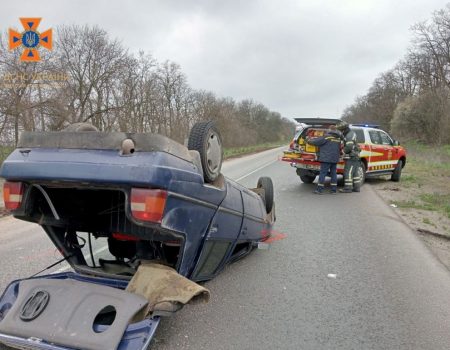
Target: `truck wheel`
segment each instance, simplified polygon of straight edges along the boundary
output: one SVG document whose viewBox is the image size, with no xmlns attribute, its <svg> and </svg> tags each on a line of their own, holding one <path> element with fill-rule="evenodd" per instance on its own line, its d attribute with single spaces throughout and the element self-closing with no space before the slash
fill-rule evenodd
<svg viewBox="0 0 450 350">
<path fill-rule="evenodd" d="M 303 175 L 299 175 L 301 180 L 302 180 L 302 182 L 309 184 L 313 183 L 316 177 L 317 176 L 314 176 L 302 174 Z"/>
<path fill-rule="evenodd" d="M 401 160 L 399 160 L 395 169 L 392 175 L 391 176 L 391 180 L 395 182 L 399 182 L 401 177 L 401 174 L 403 166 L 403 161 Z"/>
<path fill-rule="evenodd" d="M 273 185 L 272 181 L 270 177 L 261 177 L 260 179 L 259 177 L 257 184 L 257 188 L 262 188 L 264 191 L 264 198 L 266 210 L 267 213 L 270 213 L 272 211 L 274 199 L 274 194 Z"/>
<path fill-rule="evenodd" d="M 98 128 L 93 125 L 89 123 L 85 123 L 81 122 L 79 123 L 75 123 L 71 124 L 61 131 L 72 132 L 77 132 L 94 131 L 98 132 L 99 131 Z"/>
<path fill-rule="evenodd" d="M 188 141 L 188 149 L 198 151 L 200 155 L 203 171 L 205 182 L 212 183 L 220 174 L 223 157 L 222 140 L 219 132 L 216 127 L 214 122 L 210 121 L 205 122 L 197 122 L 191 129 Z"/>
</svg>

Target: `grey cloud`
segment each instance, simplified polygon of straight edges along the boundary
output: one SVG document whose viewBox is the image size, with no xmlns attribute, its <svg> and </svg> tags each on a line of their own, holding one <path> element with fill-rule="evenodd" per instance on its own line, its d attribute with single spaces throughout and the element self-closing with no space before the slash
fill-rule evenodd
<svg viewBox="0 0 450 350">
<path fill-rule="evenodd" d="M 0 10 L 0 21 L 6 30 L 8 26 L 19 26 L 18 17 L 30 14 L 28 9 L 36 9 L 31 15 L 43 16 L 43 25 L 55 27 L 60 24 L 93 24 L 106 29 L 113 37 L 117 37 L 132 51 L 145 50 L 161 61 L 169 59 L 180 64 L 192 87 L 211 91 L 222 97 L 230 96 L 236 99 L 252 98 L 287 117 L 307 115 L 336 116 L 359 95 L 364 93 L 378 74 L 392 67 L 406 52 L 411 35 L 409 28 L 412 24 L 429 18 L 432 11 L 445 7 L 446 1 L 434 0 L 420 2 L 379 0 L 256 1 L 161 0 L 143 1 L 60 1 L 40 0 L 38 9 L 34 1 L 19 1 L 2 3 Z"/>
</svg>

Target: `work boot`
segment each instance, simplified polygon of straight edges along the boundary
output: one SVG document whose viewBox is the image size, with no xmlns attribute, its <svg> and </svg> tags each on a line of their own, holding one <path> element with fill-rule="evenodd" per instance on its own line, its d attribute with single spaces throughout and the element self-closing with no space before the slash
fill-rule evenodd
<svg viewBox="0 0 450 350">
<path fill-rule="evenodd" d="M 337 194 L 337 189 L 336 185 L 332 185 L 330 189 L 330 194 Z"/>
<path fill-rule="evenodd" d="M 358 187 L 354 187 L 352 191 L 355 192 L 360 192 L 360 188 Z"/>
<path fill-rule="evenodd" d="M 344 193 L 352 193 L 352 188 L 347 187 L 343 187 L 345 188 L 339 190 L 339 192 Z"/>
<path fill-rule="evenodd" d="M 318 186 L 313 193 L 316 194 L 322 195 L 323 193 L 323 188 L 322 186 Z"/>
</svg>

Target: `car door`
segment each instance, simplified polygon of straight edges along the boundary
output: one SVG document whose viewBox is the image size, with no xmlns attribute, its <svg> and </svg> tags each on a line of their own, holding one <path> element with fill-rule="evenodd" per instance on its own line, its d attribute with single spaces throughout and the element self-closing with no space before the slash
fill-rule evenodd
<svg viewBox="0 0 450 350">
<path fill-rule="evenodd" d="M 221 268 L 227 260 L 231 253 L 235 242 L 240 234 L 243 221 L 244 209 L 241 191 L 229 180 L 226 181 L 227 192 L 226 196 L 220 205 L 213 218 L 194 271 L 190 279 L 197 281 L 211 279 L 215 274 L 219 272 Z"/>
<path fill-rule="evenodd" d="M 397 150 L 393 145 L 393 141 L 389 135 L 385 132 L 381 130 L 379 131 L 380 135 L 381 143 L 383 147 L 385 165 L 384 165 L 386 170 L 393 170 L 395 167 L 397 163 L 397 158 L 396 154 Z"/>
<path fill-rule="evenodd" d="M 387 171 L 391 170 L 395 167 L 395 163 L 396 162 L 392 161 L 393 155 L 393 142 L 389 135 L 383 131 L 379 130 L 369 130 L 370 139 L 372 143 L 371 147 L 370 164 L 369 169 L 372 171 Z"/>
<path fill-rule="evenodd" d="M 368 132 L 371 143 L 370 150 L 369 162 L 368 171 L 378 171 L 382 170 L 382 164 L 384 160 L 385 156 L 385 148 L 382 144 L 381 136 L 378 130 L 369 130 Z"/>
</svg>

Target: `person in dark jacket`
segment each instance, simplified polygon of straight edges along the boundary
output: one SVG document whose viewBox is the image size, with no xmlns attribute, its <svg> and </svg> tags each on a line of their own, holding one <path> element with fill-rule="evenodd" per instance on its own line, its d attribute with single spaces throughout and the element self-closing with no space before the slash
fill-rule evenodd
<svg viewBox="0 0 450 350">
<path fill-rule="evenodd" d="M 317 187 L 314 193 L 323 195 L 325 178 L 329 171 L 331 178 L 330 187 L 330 193 L 336 194 L 337 188 L 337 174 L 336 170 L 338 161 L 339 163 L 341 144 L 341 135 L 339 131 L 330 129 L 324 136 L 315 138 L 307 138 L 306 142 L 319 147 L 320 174 Z"/>
<path fill-rule="evenodd" d="M 351 130 L 349 125 L 344 120 L 337 125 L 337 129 L 341 131 L 343 135 L 344 139 L 344 159 L 345 163 L 344 170 L 344 188 L 339 191 L 345 193 L 360 192 L 361 180 L 361 174 L 360 149 L 357 142 L 357 138 L 355 132 Z"/>
</svg>

